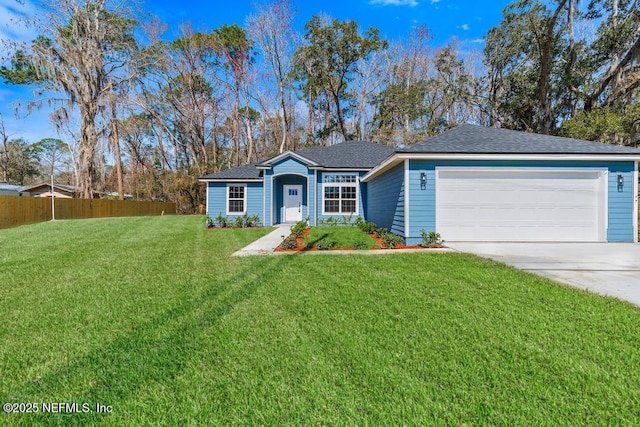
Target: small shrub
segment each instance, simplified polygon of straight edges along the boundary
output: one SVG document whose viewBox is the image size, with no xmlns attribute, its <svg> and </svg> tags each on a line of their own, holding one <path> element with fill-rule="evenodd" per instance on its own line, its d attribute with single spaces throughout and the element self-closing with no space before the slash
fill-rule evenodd
<svg viewBox="0 0 640 427">
<path fill-rule="evenodd" d="M 288 235 L 290 236 L 286 237 L 280 245 L 281 248 L 287 250 L 296 249 L 297 247 L 297 239 L 295 235 Z"/>
<path fill-rule="evenodd" d="M 399 235 L 393 233 L 387 232 L 382 238 L 384 245 L 388 248 L 392 249 L 398 245 L 399 244 L 403 243 L 403 237 Z"/>
<path fill-rule="evenodd" d="M 248 227 L 258 227 L 262 224 L 261 223 L 259 215 L 255 214 L 257 215 L 247 216 L 245 220 L 247 228 Z"/>
<path fill-rule="evenodd" d="M 359 250 L 364 250 L 369 249 L 369 247 L 367 243 L 363 241 L 357 241 L 354 245 L 354 249 Z"/>
<path fill-rule="evenodd" d="M 340 224 L 344 225 L 348 225 L 347 226 L 352 224 L 352 220 L 353 214 L 351 214 L 348 216 L 343 215 L 340 221 Z"/>
<path fill-rule="evenodd" d="M 385 238 L 383 237 L 387 234 L 389 234 L 389 232 L 386 228 L 382 227 L 379 227 L 374 229 L 375 234 L 377 238 Z"/>
<path fill-rule="evenodd" d="M 307 227 L 307 222 L 305 221 L 298 221 L 291 229 L 292 234 L 296 236 L 300 237 L 304 235 L 304 232 Z"/>
<path fill-rule="evenodd" d="M 220 213 L 219 214 L 215 219 L 215 222 L 221 227 L 227 227 L 229 226 L 229 222 L 228 218 Z"/>
<path fill-rule="evenodd" d="M 207 219 L 206 224 L 207 228 L 211 228 L 215 227 L 215 223 L 213 219 L 209 217 L 207 217 Z"/>
<path fill-rule="evenodd" d="M 363 218 L 362 217 L 358 217 L 353 223 L 353 225 L 357 226 L 359 229 L 365 233 L 370 234 L 374 232 L 376 228 L 376 224 L 372 222 L 367 221 Z"/>
<path fill-rule="evenodd" d="M 245 222 L 243 217 L 241 216 L 236 216 L 234 220 L 234 227 L 240 228 L 244 227 Z"/>
<path fill-rule="evenodd" d="M 335 241 L 323 239 L 318 242 L 317 242 L 315 246 L 320 250 L 330 250 L 334 248 L 336 244 L 336 242 Z"/>
<path fill-rule="evenodd" d="M 330 216 L 329 218 L 323 219 L 320 220 L 321 225 L 332 226 L 337 226 L 339 221 L 338 219 L 333 217 L 334 216 Z"/>
<path fill-rule="evenodd" d="M 422 229 L 421 232 L 422 242 L 422 246 L 427 247 L 434 247 L 439 246 L 443 244 L 444 240 L 441 239 L 441 235 L 436 232 L 431 232 L 427 233 L 425 229 Z"/>
<path fill-rule="evenodd" d="M 374 233 L 377 227 L 375 223 L 366 221 L 364 221 L 359 227 L 361 231 L 362 231 L 367 234 L 371 234 Z"/>
</svg>

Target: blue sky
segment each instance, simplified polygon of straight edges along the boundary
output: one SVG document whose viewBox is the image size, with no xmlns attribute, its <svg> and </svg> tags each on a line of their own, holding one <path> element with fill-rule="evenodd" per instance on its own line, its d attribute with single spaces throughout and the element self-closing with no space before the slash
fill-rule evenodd
<svg viewBox="0 0 640 427">
<path fill-rule="evenodd" d="M 378 28 L 382 37 L 396 40 L 404 38 L 412 28 L 418 25 L 425 25 L 433 35 L 432 47 L 443 46 L 455 37 L 461 49 L 482 49 L 484 36 L 487 30 L 500 22 L 502 9 L 514 0 L 331 0 L 318 1 L 292 0 L 297 13 L 294 26 L 302 33 L 306 22 L 315 14 L 324 13 L 341 20 L 354 19 L 363 30 L 372 26 Z M 169 25 L 166 36 L 171 37 L 177 34 L 181 22 L 189 22 L 197 31 L 209 31 L 222 25 L 236 23 L 243 26 L 247 16 L 255 11 L 254 5 L 266 3 L 262 0 L 194 0 L 170 1 L 147 0 L 142 3 L 146 12 L 157 16 Z M 20 118 L 15 117 L 15 106 L 18 102 L 23 105 L 34 99 L 33 88 L 9 86 L 0 82 L 0 109 L 7 132 L 12 138 L 23 137 L 31 143 L 45 137 L 59 137 L 47 118 L 51 109 L 45 107 L 27 116 L 24 108 L 20 108 Z M 35 35 L 29 30 L 16 25 L 14 19 L 20 14 L 29 14 L 35 11 L 34 0 L 27 0 L 23 6 L 15 0 L 0 0 L 0 37 L 19 41 L 32 39 Z M 6 56 L 3 50 L 0 57 Z"/>
</svg>

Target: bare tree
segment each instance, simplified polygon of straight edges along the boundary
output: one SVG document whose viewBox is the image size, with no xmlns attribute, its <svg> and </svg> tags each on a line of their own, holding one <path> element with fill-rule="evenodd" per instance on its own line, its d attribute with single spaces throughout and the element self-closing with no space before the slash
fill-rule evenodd
<svg viewBox="0 0 640 427">
<path fill-rule="evenodd" d="M 124 3 L 108 0 L 48 0 L 43 3 L 43 13 L 32 20 L 40 35 L 29 48 L 17 46 L 14 58 L 21 54 L 25 59 L 19 68 L 14 60 L 14 70 L 4 70 L 3 76 L 14 83 L 41 82 L 46 88 L 61 91 L 69 97 L 59 108 L 72 109 L 77 107 L 81 118 L 79 152 L 79 175 L 82 197 L 92 198 L 95 185 L 94 179 L 98 137 L 96 122 L 106 93 L 110 92 L 112 83 L 124 77 L 119 75 L 136 44 L 132 34 L 136 22 L 132 18 L 131 10 L 124 8 Z"/>
<path fill-rule="evenodd" d="M 247 21 L 249 35 L 256 41 L 256 45 L 260 50 L 278 88 L 278 97 L 281 113 L 281 140 L 278 151 L 281 153 L 292 144 L 288 142 L 290 138 L 290 120 L 286 99 L 286 91 L 291 88 L 291 74 L 293 53 L 300 43 L 300 38 L 293 28 L 294 13 L 290 0 L 279 0 L 275 2 L 260 8 L 256 14 L 249 17 Z"/>
</svg>

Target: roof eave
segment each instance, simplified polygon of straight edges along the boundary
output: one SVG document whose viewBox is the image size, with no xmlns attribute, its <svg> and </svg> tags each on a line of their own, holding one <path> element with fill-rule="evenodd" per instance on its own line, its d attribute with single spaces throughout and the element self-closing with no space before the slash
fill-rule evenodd
<svg viewBox="0 0 640 427">
<path fill-rule="evenodd" d="M 319 166 L 318 163 L 310 159 L 295 152 L 289 150 L 271 158 L 257 164 L 256 167 L 258 169 L 271 169 L 274 163 L 275 163 L 290 156 L 310 166 Z"/>
<path fill-rule="evenodd" d="M 339 167 L 319 166 L 315 166 L 311 167 L 310 165 L 309 169 L 311 170 L 328 171 L 346 171 L 365 172 L 369 171 L 373 168 L 369 167 Z"/>
<path fill-rule="evenodd" d="M 421 160 L 499 160 L 560 160 L 569 161 L 573 160 L 580 161 L 640 161 L 640 155 L 633 153 L 621 153 L 601 154 L 579 153 L 419 153 L 403 151 L 397 151 L 395 154 L 373 169 L 360 180 L 363 182 L 367 182 L 394 167 L 402 161 L 406 159 Z"/>
<path fill-rule="evenodd" d="M 235 183 L 256 182 L 263 182 L 263 178 L 206 178 L 202 177 L 197 180 L 200 182 L 226 182 Z"/>
</svg>

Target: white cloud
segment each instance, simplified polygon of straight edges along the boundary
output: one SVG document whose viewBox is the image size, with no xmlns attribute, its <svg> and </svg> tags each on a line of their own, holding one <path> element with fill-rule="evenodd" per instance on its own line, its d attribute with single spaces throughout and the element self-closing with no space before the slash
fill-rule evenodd
<svg viewBox="0 0 640 427">
<path fill-rule="evenodd" d="M 35 7 L 31 2 L 27 1 L 23 4 L 19 3 L 14 0 L 0 0 L 0 38 L 10 41 L 19 43 L 32 41 L 37 35 L 36 30 L 32 27 L 27 27 L 24 22 L 24 19 L 34 15 Z"/>
<path fill-rule="evenodd" d="M 441 1 L 439 0 L 431 0 L 430 3 L 431 4 L 433 5 L 438 3 Z"/>
<path fill-rule="evenodd" d="M 465 31 L 469 30 L 469 25 L 465 23 L 465 24 L 460 25 L 455 28 L 461 29 Z"/>
<path fill-rule="evenodd" d="M 407 6 L 414 7 L 418 5 L 418 1 L 416 0 L 370 0 L 369 3 L 373 5 L 377 4 L 385 6 L 390 6 L 388 5 L 397 6 Z"/>
</svg>

